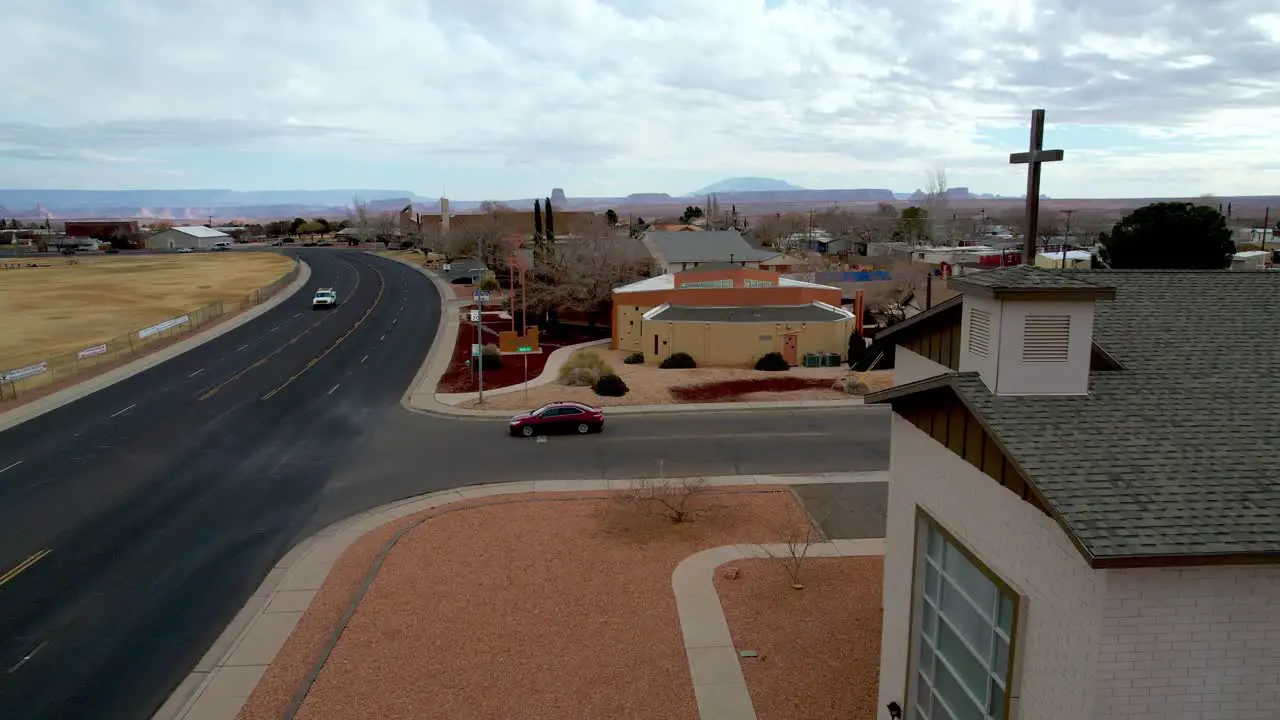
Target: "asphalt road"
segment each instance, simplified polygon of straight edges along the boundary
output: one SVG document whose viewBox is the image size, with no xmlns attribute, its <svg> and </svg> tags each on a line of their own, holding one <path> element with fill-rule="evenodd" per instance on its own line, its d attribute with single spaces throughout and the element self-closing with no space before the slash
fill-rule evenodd
<svg viewBox="0 0 1280 720">
<path fill-rule="evenodd" d="M 439 298 L 428 279 L 404 265 L 362 253 L 340 250 L 299 251 L 314 269 L 309 287 L 252 322 L 134 377 L 0 433 L 0 718 L 148 718 L 196 662 L 282 554 L 308 533 L 356 512 L 411 495 L 472 483 L 551 478 L 639 477 L 664 472 L 670 476 L 866 470 L 887 468 L 888 416 L 875 412 L 819 410 L 611 417 L 603 435 L 534 441 L 507 437 L 504 422 L 452 419 L 406 412 L 398 404 L 429 348 L 440 314 Z M 319 286 L 336 286 L 343 302 L 332 311 L 311 311 L 309 296 Z"/>
</svg>

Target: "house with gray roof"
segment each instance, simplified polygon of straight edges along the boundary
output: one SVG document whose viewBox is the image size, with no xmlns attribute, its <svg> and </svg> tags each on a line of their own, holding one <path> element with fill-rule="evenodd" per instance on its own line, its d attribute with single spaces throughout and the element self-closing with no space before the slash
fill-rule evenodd
<svg viewBox="0 0 1280 720">
<path fill-rule="evenodd" d="M 882 720 L 891 701 L 905 709 L 905 718 L 957 717 L 1070 719 L 1139 718 L 1280 717 L 1280 383 L 1280 335 L 1272 310 L 1280 303 L 1280 272 L 1060 270 L 1015 266 L 952 277 L 949 285 L 963 294 L 882 333 L 893 342 L 894 387 L 864 398 L 892 409 L 891 478 L 888 497 L 879 705 Z"/>
<path fill-rule="evenodd" d="M 658 275 L 700 269 L 710 265 L 717 268 L 732 267 L 759 268 L 781 255 L 777 252 L 752 247 L 736 230 L 721 231 L 684 232 L 680 231 L 649 231 L 644 234 L 642 242 L 652 258 L 651 274 Z"/>
</svg>

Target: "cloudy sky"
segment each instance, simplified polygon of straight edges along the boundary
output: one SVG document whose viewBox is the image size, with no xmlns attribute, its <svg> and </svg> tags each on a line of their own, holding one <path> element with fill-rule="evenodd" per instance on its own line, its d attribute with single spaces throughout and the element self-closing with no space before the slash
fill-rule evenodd
<svg viewBox="0 0 1280 720">
<path fill-rule="evenodd" d="M 1045 170 L 1044 191 L 1055 198 L 1280 193 L 1280 9 L 1276 0 L 377 0 L 12 0 L 5 3 L 0 69 L 0 187 L 310 189 L 391 188 L 470 199 L 528 197 L 562 186 L 570 196 L 690 191 L 732 175 L 769 176 L 807 187 L 920 188 L 927 170 L 945 166 L 952 185 L 984 192 L 1021 195 L 1025 175 L 1007 163 L 1009 153 L 1026 147 L 1030 109 L 1047 108 L 1046 146 L 1065 149 L 1067 160 Z"/>
</svg>

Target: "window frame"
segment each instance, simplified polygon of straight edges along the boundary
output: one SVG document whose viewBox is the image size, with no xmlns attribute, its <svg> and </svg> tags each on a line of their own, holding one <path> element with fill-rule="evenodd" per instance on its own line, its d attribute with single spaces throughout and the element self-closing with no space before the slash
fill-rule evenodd
<svg viewBox="0 0 1280 720">
<path fill-rule="evenodd" d="M 924 720 L 919 713 L 917 696 L 923 687 L 929 687 L 931 699 L 937 700 L 935 684 L 939 663 L 944 664 L 948 672 L 970 699 L 978 700 L 959 673 L 937 651 L 935 638 L 943 622 L 975 658 L 980 657 L 962 631 L 949 619 L 944 617 L 937 601 L 926 600 L 928 570 L 933 566 L 937 580 L 935 591 L 941 600 L 943 587 L 950 586 L 970 607 L 992 622 L 989 627 L 1005 636 L 1007 643 L 1007 665 L 1002 682 L 1003 706 L 997 720 L 1009 720 L 1012 716 L 1012 705 L 1019 693 L 1021 627 L 1027 599 L 980 560 L 941 523 L 917 505 L 915 517 L 907 656 L 903 694 L 904 717 L 910 720 Z M 934 564 L 928 545 L 929 529 L 934 529 L 943 542 L 942 550 L 944 558 L 948 547 L 953 548 L 988 580 L 996 589 L 993 614 L 989 617 L 959 584 L 940 568 L 941 560 Z M 916 679 L 920 672 L 919 659 L 922 650 L 927 650 L 931 659 L 927 674 L 928 684 L 922 684 Z M 1001 596 L 1008 597 L 1011 613 L 1009 628 L 1006 632 L 1000 626 Z M 933 612 L 932 623 L 935 627 L 931 636 L 922 637 L 920 625 L 926 617 L 926 608 Z M 990 671 L 990 661 L 985 663 L 987 682 L 1000 680 Z M 931 720 L 938 716 L 931 713 L 926 716 Z"/>
</svg>

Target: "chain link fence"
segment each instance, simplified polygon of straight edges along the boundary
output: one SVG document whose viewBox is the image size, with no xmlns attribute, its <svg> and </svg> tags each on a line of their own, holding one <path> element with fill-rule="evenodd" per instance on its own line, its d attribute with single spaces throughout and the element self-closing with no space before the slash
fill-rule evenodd
<svg viewBox="0 0 1280 720">
<path fill-rule="evenodd" d="M 0 400 L 9 400 L 79 374 L 92 375 L 95 367 L 108 366 L 122 359 L 148 352 L 156 346 L 176 337 L 189 334 L 229 314 L 234 314 L 265 302 L 297 279 L 299 264 L 295 261 L 293 269 L 273 283 L 233 300 L 215 302 L 145 328 L 141 328 L 80 350 L 56 356 L 19 368 L 0 370 Z"/>
</svg>

